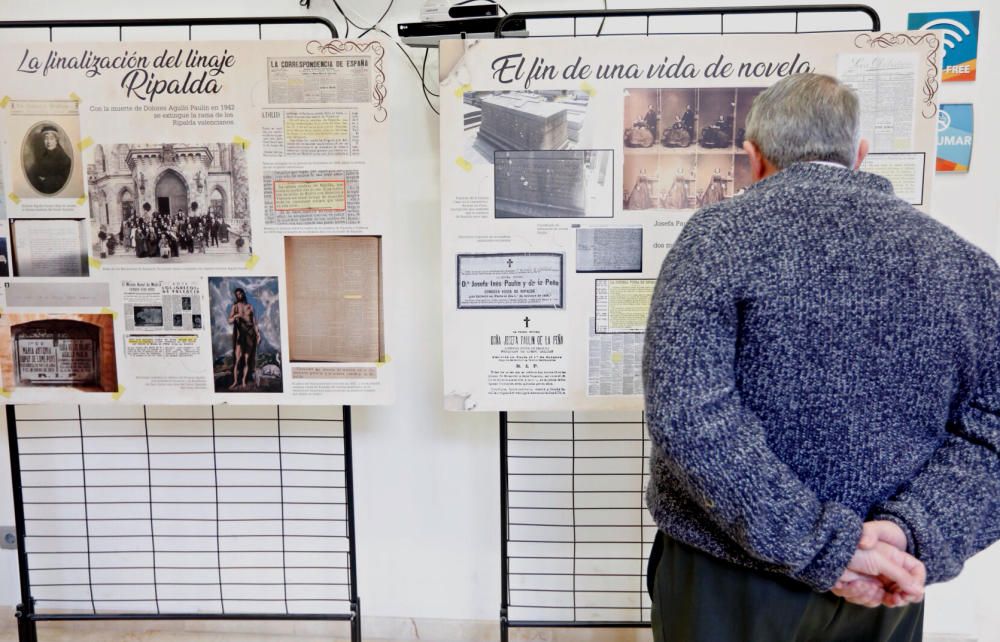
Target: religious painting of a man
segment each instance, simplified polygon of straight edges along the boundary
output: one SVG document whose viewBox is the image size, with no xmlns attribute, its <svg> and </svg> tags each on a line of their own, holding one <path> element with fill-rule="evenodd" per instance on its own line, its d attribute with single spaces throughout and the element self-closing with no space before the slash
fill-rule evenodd
<svg viewBox="0 0 1000 642">
<path fill-rule="evenodd" d="M 209 277 L 214 383 L 214 390 L 219 393 L 262 393 L 282 391 L 282 370 L 279 298 L 277 277 L 247 277 Z M 193 325 L 200 327 L 200 314 L 198 320 Z"/>
<path fill-rule="evenodd" d="M 259 338 L 259 333 L 252 307 L 247 301 L 245 291 L 241 288 L 235 288 L 234 293 L 234 300 L 230 309 L 228 320 L 232 327 L 232 343 L 234 359 L 233 372 L 233 381 L 229 388 L 245 387 L 250 383 L 256 381 L 256 349 Z"/>
</svg>

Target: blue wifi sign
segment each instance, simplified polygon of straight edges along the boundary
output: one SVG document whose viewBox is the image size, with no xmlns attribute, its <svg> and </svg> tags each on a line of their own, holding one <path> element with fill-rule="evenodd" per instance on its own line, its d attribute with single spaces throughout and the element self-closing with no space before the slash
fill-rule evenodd
<svg viewBox="0 0 1000 642">
<path fill-rule="evenodd" d="M 939 32 L 945 53 L 942 72 L 944 81 L 975 81 L 978 43 L 979 19 L 979 11 L 952 11 L 942 12 L 910 13 L 908 20 L 908 30 L 934 30 Z"/>
</svg>

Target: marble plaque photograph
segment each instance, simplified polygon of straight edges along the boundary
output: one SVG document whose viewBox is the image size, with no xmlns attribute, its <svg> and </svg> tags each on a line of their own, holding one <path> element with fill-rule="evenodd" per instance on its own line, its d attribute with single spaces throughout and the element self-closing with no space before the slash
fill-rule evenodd
<svg viewBox="0 0 1000 642">
<path fill-rule="evenodd" d="M 118 390 L 117 368 L 113 332 L 113 314 L 61 314 L 11 313 L 4 316 L 0 328 L 0 370 L 6 390 L 21 387 L 61 387 L 90 392 L 114 392 Z"/>
</svg>

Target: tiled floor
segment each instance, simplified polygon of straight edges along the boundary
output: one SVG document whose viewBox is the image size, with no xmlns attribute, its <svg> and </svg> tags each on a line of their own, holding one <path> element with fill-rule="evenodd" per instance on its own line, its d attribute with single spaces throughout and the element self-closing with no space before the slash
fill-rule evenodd
<svg viewBox="0 0 1000 642">
<path fill-rule="evenodd" d="M 292 622 L 140 622 L 42 623 L 38 626 L 38 642 L 272 642 L 286 640 L 298 642 L 349 642 L 349 631 L 344 623 Z M 494 642 L 499 640 L 499 624 L 491 622 L 425 620 L 417 621 L 400 618 L 376 618 L 369 621 L 363 642 Z M 651 642 L 650 630 L 591 630 L 511 629 L 510 642 Z M 12 621 L 6 621 L 0 628 L 0 642 L 17 642 L 17 631 Z"/>
</svg>

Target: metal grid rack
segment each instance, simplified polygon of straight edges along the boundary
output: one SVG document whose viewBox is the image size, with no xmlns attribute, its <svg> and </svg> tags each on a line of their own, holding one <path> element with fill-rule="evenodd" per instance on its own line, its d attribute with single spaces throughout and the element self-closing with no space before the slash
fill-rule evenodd
<svg viewBox="0 0 1000 642">
<path fill-rule="evenodd" d="M 351 621 L 355 641 L 360 639 L 354 552 L 349 408 L 257 406 L 50 406 L 7 406 L 22 593 L 18 614 L 22 640 L 36 640 L 35 622 L 55 620 L 166 619 L 294 619 Z"/>
<path fill-rule="evenodd" d="M 637 628 L 650 626 L 650 601 L 646 591 L 646 563 L 657 528 L 645 508 L 644 492 L 648 479 L 649 443 L 643 413 L 500 413 L 501 563 L 501 641 L 507 642 L 510 628 Z M 846 4 L 675 9 L 518 12 L 500 19 L 494 36 L 506 38 L 505 27 L 525 21 L 532 37 L 623 35 L 647 36 L 704 33 L 800 33 L 828 31 L 832 15 L 852 19 L 849 31 L 880 30 L 879 13 L 866 5 Z M 607 19 L 617 18 L 626 31 L 613 31 Z"/>
<path fill-rule="evenodd" d="M 349 622 L 352 642 L 361 641 L 361 611 L 357 592 L 350 407 L 124 406 L 6 406 L 17 539 L 21 601 L 16 610 L 19 642 L 38 642 L 37 622 L 115 620 L 322 620 Z M 258 39 L 271 27 L 319 27 L 336 39 L 337 28 L 323 17 L 261 17 L 249 18 L 0 21 L 0 30 L 47 29 L 50 42 L 55 28 L 117 28 L 120 40 L 124 29 L 136 27 L 187 27 L 187 38 L 195 39 L 194 28 L 255 26 Z"/>
</svg>

